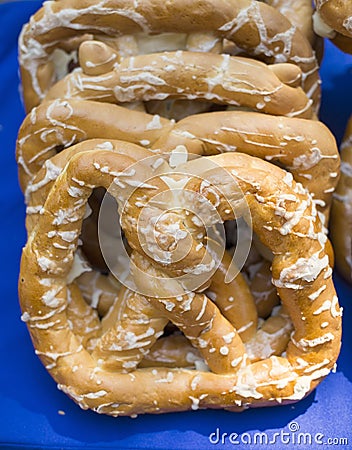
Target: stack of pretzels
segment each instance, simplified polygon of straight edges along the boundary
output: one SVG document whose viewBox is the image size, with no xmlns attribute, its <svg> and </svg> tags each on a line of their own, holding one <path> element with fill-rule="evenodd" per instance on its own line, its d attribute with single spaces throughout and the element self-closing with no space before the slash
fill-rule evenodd
<svg viewBox="0 0 352 450">
<path fill-rule="evenodd" d="M 28 240 L 22 255 L 19 283 L 22 320 L 26 322 L 37 354 L 60 388 L 83 408 L 114 416 L 216 408 L 238 411 L 251 407 L 279 405 L 300 400 L 310 393 L 334 367 L 341 346 L 341 312 L 332 279 L 333 252 L 327 234 L 330 207 L 339 176 L 340 158 L 333 135 L 319 120 L 320 80 L 313 44 L 317 39 L 313 32 L 310 2 L 300 2 L 310 11 L 309 20 L 300 22 L 301 30 L 290 22 L 289 2 L 260 2 L 252 0 L 197 0 L 192 7 L 184 0 L 168 2 L 120 0 L 47 1 L 24 28 L 20 37 L 20 65 L 25 105 L 28 113 L 18 133 L 17 150 L 20 183 L 26 199 Z M 238 255 L 243 239 L 241 220 L 247 233 L 254 236 L 243 259 Z"/>
</svg>

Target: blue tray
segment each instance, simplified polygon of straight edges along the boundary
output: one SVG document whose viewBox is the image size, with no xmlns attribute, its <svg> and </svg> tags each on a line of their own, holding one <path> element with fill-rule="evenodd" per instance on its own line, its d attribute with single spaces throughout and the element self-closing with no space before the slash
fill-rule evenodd
<svg viewBox="0 0 352 450">
<path fill-rule="evenodd" d="M 154 416 L 140 416 L 136 419 L 105 417 L 89 411 L 83 411 L 58 390 L 35 354 L 25 325 L 20 320 L 20 312 L 17 293 L 17 281 L 21 249 L 25 242 L 24 220 L 25 216 L 23 198 L 18 186 L 14 151 L 16 134 L 24 115 L 18 92 L 19 84 L 17 58 L 17 38 L 22 25 L 41 4 L 36 0 L 0 4 L 0 140 L 4 171 L 1 178 L 0 201 L 2 218 L 0 228 L 3 237 L 1 258 L 3 321 L 0 330 L 0 342 L 2 365 L 0 372 L 0 448 L 15 448 L 76 449 L 80 448 L 149 449 L 177 449 L 246 448 L 251 449 L 352 448 L 352 367 L 351 363 L 352 347 L 352 310 L 351 303 L 352 289 L 336 275 L 335 279 L 340 301 L 344 308 L 344 326 L 342 351 L 338 361 L 337 372 L 324 380 L 314 392 L 304 400 L 294 405 L 247 411 L 239 414 L 220 411 L 202 411 Z M 323 100 L 321 118 L 333 131 L 340 142 L 352 104 L 352 57 L 345 55 L 327 43 L 326 54 L 321 70 L 323 81 Z"/>
</svg>

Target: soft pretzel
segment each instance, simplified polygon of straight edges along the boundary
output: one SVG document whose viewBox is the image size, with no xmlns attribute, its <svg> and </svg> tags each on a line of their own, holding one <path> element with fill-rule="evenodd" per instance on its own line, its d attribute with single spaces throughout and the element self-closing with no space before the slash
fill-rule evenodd
<svg viewBox="0 0 352 450">
<path fill-rule="evenodd" d="M 316 6 L 316 10 L 313 17 L 314 21 L 314 28 L 316 33 L 321 36 L 330 38 L 339 48 L 348 53 L 352 53 L 352 6 L 349 1 L 327 0 L 315 0 Z"/>
<path fill-rule="evenodd" d="M 318 68 L 314 54 L 308 42 L 297 29 L 275 9 L 265 4 L 252 0 L 221 1 L 203 0 L 194 8 L 190 9 L 184 0 L 178 0 L 168 4 L 161 4 L 145 0 L 137 3 L 115 0 L 111 2 L 104 1 L 97 4 L 91 0 L 79 0 L 73 6 L 70 1 L 64 0 L 59 2 L 47 2 L 31 19 L 30 23 L 24 27 L 20 40 L 20 63 L 25 103 L 28 111 L 41 101 L 55 80 L 54 67 L 50 56 L 56 49 L 65 47 L 65 43 L 72 42 L 72 36 L 76 37 L 77 46 L 81 43 L 77 38 L 88 33 L 106 36 L 133 35 L 137 33 L 158 34 L 166 32 L 191 33 L 213 33 L 215 37 L 226 38 L 245 50 L 248 54 L 260 57 L 269 63 L 290 62 L 299 66 L 302 71 L 302 86 L 318 107 L 320 94 Z"/>
<path fill-rule="evenodd" d="M 338 185 L 333 197 L 331 216 L 331 228 L 330 226 L 331 237 L 336 255 L 336 264 L 338 269 L 347 281 L 352 282 L 352 191 L 352 116 L 349 120 L 341 146 L 341 173 Z"/>
<path fill-rule="evenodd" d="M 207 54 L 207 59 L 199 52 L 188 52 L 179 51 L 144 55 L 124 59 L 113 71 L 98 77 L 86 75 L 77 70 L 55 84 L 48 92 L 45 99 L 66 98 L 74 97 L 89 100 L 123 103 L 140 100 L 191 99 L 209 100 L 215 103 L 249 107 L 266 113 L 311 118 L 312 114 L 310 101 L 300 87 L 294 88 L 283 83 L 270 68 L 263 63 L 255 60 L 227 55 Z"/>
<path fill-rule="evenodd" d="M 138 241 L 137 218 L 140 226 L 153 222 L 153 217 L 161 217 L 158 226 L 170 239 L 174 236 L 167 226 L 178 218 L 180 230 L 185 229 L 182 220 L 183 212 L 168 214 L 169 204 L 157 201 L 159 195 L 171 199 L 167 179 L 178 179 L 180 175 L 170 173 L 169 178 L 161 178 L 152 164 L 136 163 L 131 157 L 107 149 L 74 154 L 59 175 L 48 195 L 36 226 L 32 230 L 22 256 L 19 289 L 23 318 L 27 323 L 37 353 L 62 390 L 77 402 L 81 407 L 116 416 L 150 412 L 177 411 L 210 407 L 237 410 L 244 407 L 271 405 L 299 400 L 309 393 L 332 368 L 339 352 L 341 314 L 331 277 L 328 257 L 325 253 L 326 237 L 314 204 L 309 195 L 282 170 L 262 160 L 238 153 L 219 155 L 188 163 L 181 168 L 187 176 L 184 208 L 187 208 L 187 191 L 207 199 L 223 220 L 234 218 L 233 206 L 238 214 L 239 196 L 226 197 L 223 193 L 230 192 L 234 181 L 243 192 L 253 218 L 253 229 L 275 254 L 272 266 L 273 281 L 295 328 L 284 356 L 274 356 L 252 363 L 246 356 L 246 348 L 235 329 L 203 292 L 186 292 L 175 276 L 185 270 L 208 270 L 202 261 L 211 263 L 212 257 L 205 246 L 199 247 L 195 233 L 177 234 L 180 251 L 187 242 L 191 245 L 189 253 L 179 261 L 174 260 L 164 241 L 152 253 Z M 159 276 L 153 280 L 159 284 L 158 297 L 146 295 L 143 301 L 149 303 L 154 315 L 175 322 L 198 349 L 211 371 L 163 368 L 135 368 L 135 362 L 120 369 L 110 369 L 85 346 L 79 333 L 75 334 L 68 320 L 68 279 L 77 245 L 87 200 L 93 188 L 101 186 L 108 189 L 112 186 L 119 208 L 122 226 L 133 252 L 136 272 L 146 265 Z M 159 330 L 142 321 L 140 325 L 148 328 L 143 334 L 123 334 L 117 321 L 114 325 L 118 333 L 111 334 L 112 344 L 119 338 L 127 359 L 139 349 L 149 347 L 156 341 Z M 285 232 L 287 220 L 303 208 L 303 212 L 289 233 Z M 142 271 L 136 281 L 150 288 L 150 278 Z M 62 238 L 67 231 L 77 237 L 68 245 Z M 136 198 L 143 198 L 145 205 L 136 206 Z M 148 233 L 153 232 L 152 227 L 145 229 L 148 244 Z M 270 322 L 264 332 L 270 335 Z"/>
<path fill-rule="evenodd" d="M 186 118 L 176 124 L 166 119 L 136 111 L 130 111 L 116 105 L 71 99 L 66 101 L 58 100 L 44 103 L 36 108 L 27 116 L 20 129 L 17 144 L 17 159 L 19 166 L 19 175 L 22 187 L 26 192 L 27 200 L 43 182 L 41 178 L 33 178 L 47 159 L 54 155 L 58 149 L 89 139 L 99 137 L 106 140 L 108 146 L 111 139 L 125 140 L 135 144 L 140 144 L 162 152 L 170 152 L 179 145 L 185 146 L 189 152 L 205 155 L 238 150 L 260 157 L 281 165 L 292 172 L 295 179 L 300 182 L 313 194 L 318 204 L 318 208 L 328 216 L 332 194 L 337 183 L 339 167 L 339 155 L 335 140 L 327 127 L 320 122 L 293 118 L 277 117 L 251 112 L 232 111 L 198 115 Z M 48 182 L 55 178 L 55 169 L 50 170 L 46 167 L 46 178 Z M 39 212 L 40 204 L 32 202 L 28 211 L 32 213 Z"/>
</svg>

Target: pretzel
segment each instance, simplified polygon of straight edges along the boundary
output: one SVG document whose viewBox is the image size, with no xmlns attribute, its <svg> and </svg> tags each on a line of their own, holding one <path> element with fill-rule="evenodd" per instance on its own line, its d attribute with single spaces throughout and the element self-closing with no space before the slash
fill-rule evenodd
<svg viewBox="0 0 352 450">
<path fill-rule="evenodd" d="M 337 45 L 342 50 L 348 53 L 352 53 L 352 8 L 349 2 L 342 2 L 334 0 L 316 0 L 316 10 L 313 16 L 314 29 L 317 34 L 321 36 L 330 38 L 335 45 Z"/>
<path fill-rule="evenodd" d="M 295 328 L 286 350 L 287 357 L 274 356 L 252 363 L 246 355 L 246 349 L 234 327 L 220 312 L 204 293 L 186 292 L 174 276 L 181 271 L 198 267 L 199 262 L 213 260 L 205 247 L 199 249 L 195 234 L 188 233 L 186 241 L 191 243 L 191 252 L 180 261 L 171 260 L 167 265 L 156 258 L 168 250 L 162 247 L 154 254 L 144 252 L 133 217 L 143 221 L 143 211 L 151 221 L 165 209 L 165 218 L 158 224 L 162 229 L 169 221 L 178 219 L 182 230 L 182 211 L 176 215 L 167 213 L 168 205 L 158 202 L 153 207 L 153 198 L 169 191 L 168 186 L 151 165 L 142 162 L 135 165 L 132 158 L 115 151 L 97 150 L 79 152 L 70 158 L 51 188 L 38 222 L 31 232 L 22 256 L 19 288 L 23 318 L 27 322 L 37 353 L 62 390 L 77 402 L 81 407 L 116 416 L 150 412 L 176 411 L 209 407 L 236 410 L 244 407 L 270 405 L 294 401 L 303 398 L 326 376 L 336 360 L 340 345 L 340 311 L 331 278 L 331 271 L 325 251 L 326 237 L 314 204 L 306 192 L 280 169 L 266 162 L 247 155 L 234 153 L 203 158 L 218 167 L 204 173 L 198 160 L 182 166 L 185 173 L 196 173 L 186 183 L 186 190 L 206 196 L 215 207 L 222 219 L 234 218 L 228 207 L 237 200 L 223 196 L 229 188 L 226 183 L 219 189 L 219 167 L 225 168 L 230 178 L 240 186 L 248 203 L 253 220 L 254 231 L 275 253 L 272 270 L 274 283 Z M 134 271 L 145 275 L 134 279 L 139 283 L 149 284 L 145 271 L 138 271 L 146 265 L 161 276 L 156 282 L 161 284 L 157 297 L 132 295 L 135 300 L 152 309 L 154 319 L 159 325 L 139 337 L 125 338 L 121 330 L 127 330 L 128 317 L 113 324 L 118 334 L 110 333 L 110 343 L 118 342 L 123 351 L 122 366 L 116 359 L 113 365 L 93 357 L 101 346 L 98 341 L 91 353 L 79 333 L 73 332 L 67 319 L 68 279 L 84 215 L 86 202 L 94 187 L 112 187 L 119 205 L 122 227 L 133 251 Z M 163 368 L 136 368 L 143 355 L 139 348 L 149 349 L 157 339 L 162 322 L 173 320 L 199 351 L 211 371 Z M 304 206 L 305 210 L 289 234 L 284 231 L 288 215 L 274 214 L 280 204 L 287 212 L 296 213 Z M 75 233 L 76 237 L 69 245 L 62 240 L 63 232 Z M 136 206 L 136 197 L 145 199 L 146 208 Z M 170 298 L 163 299 L 163 290 L 172 289 Z M 133 172 L 132 194 L 126 188 Z M 216 189 L 220 197 L 214 197 L 212 189 Z M 118 186 L 123 179 L 125 188 Z M 179 291 L 181 298 L 173 297 Z M 148 323 L 138 325 L 148 327 Z"/>
<path fill-rule="evenodd" d="M 331 237 L 336 255 L 336 261 L 337 267 L 340 272 L 347 281 L 352 282 L 352 245 L 351 241 L 352 229 L 352 185 L 351 181 L 352 175 L 352 119 L 350 117 L 341 146 L 341 173 L 338 185 L 333 197 L 331 216 L 331 228 L 330 226 Z"/>
<path fill-rule="evenodd" d="M 242 105 L 271 114 L 278 114 L 310 118 L 312 116 L 311 103 L 301 88 L 293 88 L 283 83 L 269 67 L 259 61 L 226 55 L 208 54 L 206 60 L 203 54 L 196 52 L 187 52 L 177 51 L 158 54 L 141 55 L 130 58 L 125 58 L 114 70 L 101 76 L 89 76 L 76 71 L 68 75 L 53 86 L 48 92 L 45 99 L 66 98 L 74 97 L 89 100 L 124 103 L 139 100 L 190 99 L 210 100 L 218 104 Z"/>
<path fill-rule="evenodd" d="M 212 33 L 217 37 L 235 42 L 249 54 L 258 56 L 270 63 L 290 62 L 299 66 L 302 71 L 302 86 L 309 97 L 313 99 L 317 110 L 319 101 L 319 77 L 315 57 L 309 44 L 297 29 L 274 8 L 253 0 L 221 1 L 202 0 L 196 8 L 189 10 L 187 3 L 181 0 L 165 5 L 146 0 L 138 3 L 115 0 L 108 3 L 102 2 L 98 5 L 90 0 L 80 0 L 73 5 L 67 0 L 57 2 L 47 2 L 31 19 L 30 23 L 24 27 L 20 40 L 20 62 L 25 103 L 28 111 L 39 103 L 53 84 L 55 79 L 53 64 L 49 56 L 57 49 L 64 48 L 68 41 L 72 47 L 72 36 L 76 37 L 76 45 L 80 44 L 79 37 L 88 33 L 105 36 L 133 35 L 137 33 L 158 34 L 166 32 L 191 33 Z"/>
<path fill-rule="evenodd" d="M 339 168 L 339 156 L 335 140 L 329 130 L 321 122 L 303 120 L 296 118 L 272 117 L 268 115 L 236 111 L 221 112 L 191 116 L 175 124 L 165 119 L 136 111 L 130 111 L 115 105 L 71 99 L 66 101 L 57 100 L 43 104 L 36 108 L 27 116 L 20 129 L 17 144 L 17 158 L 22 189 L 26 190 L 27 204 L 31 194 L 35 192 L 38 180 L 29 182 L 47 159 L 54 155 L 59 147 L 72 145 L 79 141 L 99 137 L 108 141 L 112 139 L 125 140 L 135 144 L 141 144 L 162 152 L 170 152 L 179 145 L 184 145 L 188 152 L 207 155 L 239 149 L 254 156 L 258 156 L 279 164 L 291 171 L 295 179 L 303 184 L 315 197 L 319 210 L 328 216 L 332 192 L 336 186 Z M 41 203 L 31 203 L 28 213 L 39 212 Z M 47 180 L 53 179 L 54 175 L 47 172 Z"/>
</svg>

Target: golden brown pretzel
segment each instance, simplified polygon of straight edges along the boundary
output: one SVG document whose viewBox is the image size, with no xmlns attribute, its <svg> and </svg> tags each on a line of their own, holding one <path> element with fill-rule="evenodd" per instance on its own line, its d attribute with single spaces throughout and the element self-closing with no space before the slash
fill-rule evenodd
<svg viewBox="0 0 352 450">
<path fill-rule="evenodd" d="M 66 101 L 57 100 L 40 105 L 27 116 L 20 129 L 17 145 L 17 159 L 19 166 L 19 175 L 22 187 L 29 197 L 40 179 L 30 181 L 43 165 L 44 161 L 54 155 L 59 147 L 72 145 L 80 141 L 100 137 L 108 142 L 112 139 L 120 139 L 168 153 L 179 145 L 184 145 L 189 152 L 205 155 L 238 150 L 260 157 L 281 165 L 291 171 L 295 179 L 300 182 L 315 196 L 319 209 L 328 215 L 332 194 L 337 182 L 339 166 L 339 156 L 335 140 L 329 130 L 321 122 L 302 120 L 297 118 L 273 117 L 268 115 L 236 111 L 221 112 L 191 116 L 176 124 L 166 119 L 136 111 L 130 111 L 115 105 L 71 99 Z M 33 202 L 30 206 L 41 205 Z"/>
<path fill-rule="evenodd" d="M 66 313 L 67 303 L 67 276 L 71 269 L 77 238 L 68 247 L 61 238 L 63 232 L 79 233 L 84 215 L 85 204 L 94 186 L 109 188 L 113 182 L 116 187 L 114 193 L 120 206 L 121 221 L 128 240 L 140 264 L 149 264 L 166 279 L 184 268 L 198 267 L 199 254 L 207 254 L 192 243 L 192 252 L 179 262 L 172 260 L 166 267 L 146 254 L 138 241 L 133 218 L 140 218 L 144 208 L 136 206 L 135 198 L 144 195 L 149 209 L 148 218 L 163 211 L 163 204 L 148 202 L 158 194 L 169 191 L 167 184 L 156 175 L 144 182 L 151 174 L 146 165 L 138 164 L 131 179 L 131 165 L 135 161 L 124 155 L 104 150 L 79 153 L 72 157 L 52 187 L 36 226 L 31 233 L 22 257 L 20 280 L 20 296 L 24 319 L 28 325 L 38 354 L 61 388 L 82 407 L 113 415 L 171 411 L 210 407 L 236 409 L 246 406 L 270 405 L 301 399 L 310 392 L 332 367 L 338 355 L 340 344 L 340 312 L 331 278 L 331 270 L 324 250 L 326 238 L 314 204 L 306 193 L 292 180 L 288 181 L 283 170 L 250 156 L 236 153 L 205 158 L 218 168 L 202 173 L 199 164 L 188 163 L 184 170 L 197 170 L 202 177 L 190 177 L 186 188 L 195 193 L 202 192 L 212 200 L 211 188 L 219 188 L 219 170 L 223 167 L 243 191 L 253 218 L 254 231 L 275 253 L 273 264 L 273 279 L 283 303 L 292 319 L 295 330 L 287 347 L 287 358 L 273 356 L 249 365 L 245 355 L 245 349 L 234 329 L 203 294 L 189 293 L 181 296 L 181 300 L 170 296 L 165 303 L 162 298 L 149 297 L 150 304 L 166 317 L 178 323 L 198 347 L 210 368 L 219 373 L 179 369 L 135 369 L 128 373 L 110 371 L 103 368 L 82 345 L 82 339 L 74 334 L 68 325 Z M 287 215 L 276 214 L 278 203 L 292 214 L 305 204 L 305 212 L 289 234 L 283 233 Z M 215 205 L 220 217 L 232 219 L 228 201 L 222 194 Z M 119 187 L 119 182 L 131 180 L 140 185 L 126 200 L 127 190 Z M 189 319 L 203 331 L 202 338 L 189 325 Z M 131 342 L 130 352 L 138 341 L 137 335 Z M 211 318 L 211 328 L 204 328 Z M 221 187 L 226 191 L 230 187 L 225 184 Z M 215 359 L 212 348 L 219 353 Z M 149 335 L 156 338 L 154 329 Z M 76 188 L 74 197 L 69 193 Z M 189 233 L 187 239 L 195 239 Z"/>
<path fill-rule="evenodd" d="M 208 53 L 205 59 L 203 53 L 177 51 L 135 56 L 124 60 L 111 71 L 99 76 L 89 76 L 77 70 L 55 84 L 48 92 L 45 98 L 47 100 L 58 98 L 77 98 L 114 103 L 127 103 L 141 100 L 145 101 L 152 100 L 179 99 L 191 100 L 196 99 L 237 106 L 245 106 L 265 113 L 312 118 L 311 101 L 300 87 L 292 87 L 285 84 L 275 73 L 275 65 L 272 70 L 262 62 L 245 58 Z M 287 71 L 292 72 L 289 65 Z M 294 66 L 293 71 L 297 74 Z"/>
<path fill-rule="evenodd" d="M 332 242 L 336 253 L 336 264 L 339 271 L 347 281 L 352 282 L 352 116 L 349 120 L 341 146 L 341 173 L 338 185 L 333 197 L 331 216 L 331 225 L 330 230 Z"/>
<path fill-rule="evenodd" d="M 341 34 L 352 37 L 352 5 L 347 1 L 342 2 L 337 0 L 316 0 L 316 7 L 319 14 L 322 18 L 326 24 Z"/>
<path fill-rule="evenodd" d="M 30 23 L 24 27 L 20 40 L 20 62 L 25 102 L 28 110 L 37 105 L 42 99 L 55 80 L 54 67 L 49 57 L 55 49 L 65 47 L 65 43 L 71 42 L 73 36 L 78 37 L 89 33 L 97 35 L 115 36 L 136 34 L 142 31 L 148 34 L 159 34 L 164 32 L 195 33 L 201 32 L 212 33 L 217 37 L 228 39 L 251 55 L 255 55 L 270 63 L 292 62 L 302 69 L 302 86 L 318 107 L 319 99 L 319 78 L 316 61 L 310 45 L 297 29 L 277 11 L 269 6 L 253 0 L 220 1 L 204 0 L 195 7 L 190 9 L 184 0 L 178 0 L 168 4 L 159 4 L 146 0 L 138 3 L 115 0 L 109 3 L 105 1 L 97 4 L 91 0 L 79 0 L 73 5 L 67 0 L 58 2 L 47 2 L 31 19 Z M 50 20 L 55 16 L 55 21 Z"/>
</svg>

